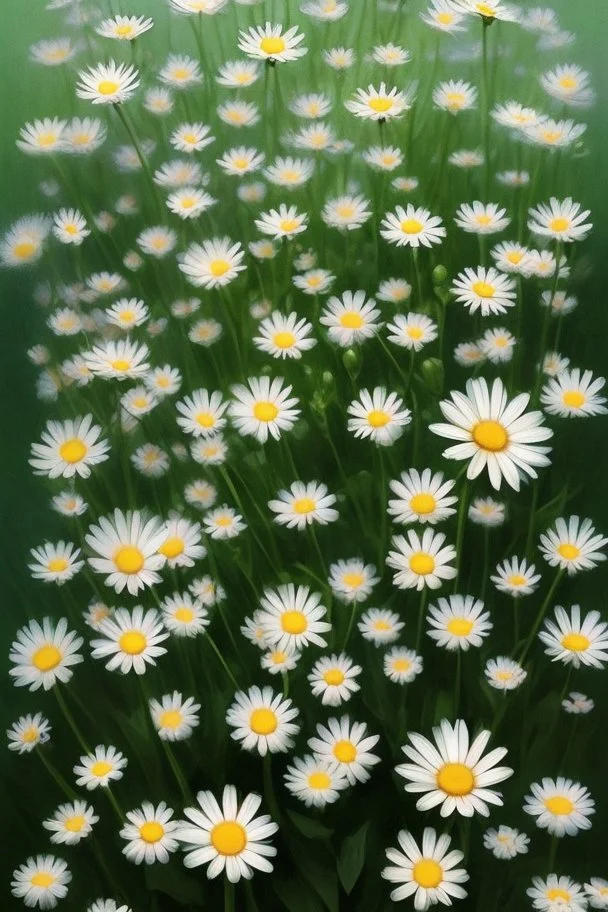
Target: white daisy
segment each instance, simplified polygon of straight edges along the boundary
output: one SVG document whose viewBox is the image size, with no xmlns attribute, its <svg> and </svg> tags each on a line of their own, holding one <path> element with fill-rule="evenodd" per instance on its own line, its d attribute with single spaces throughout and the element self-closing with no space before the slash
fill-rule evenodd
<svg viewBox="0 0 608 912">
<path fill-rule="evenodd" d="M 381 236 L 390 242 L 400 246 L 410 246 L 415 249 L 422 245 L 426 247 L 441 243 L 447 232 L 440 217 L 431 215 L 429 210 L 408 204 L 406 208 L 397 205 L 394 213 L 387 213 L 382 220 L 380 230 Z"/>
<path fill-rule="evenodd" d="M 579 830 L 589 830 L 592 824 L 589 818 L 595 811 L 595 803 L 587 789 L 579 783 L 560 776 L 555 780 L 545 777 L 541 783 L 533 783 L 530 787 L 532 794 L 525 797 L 523 808 L 525 812 L 536 818 L 535 822 L 539 828 L 546 829 L 551 836 L 562 837 L 566 835 L 575 836 Z"/>
<path fill-rule="evenodd" d="M 87 226 L 86 218 L 76 209 L 66 209 L 64 208 L 53 214 L 53 234 L 60 242 L 69 245 L 80 246 L 83 242 L 91 233 Z"/>
<path fill-rule="evenodd" d="M 195 122 L 188 122 L 180 124 L 172 133 L 169 139 L 170 144 L 178 151 L 190 154 L 196 151 L 200 151 L 213 142 L 215 138 L 210 135 L 210 127 L 199 121 Z"/>
<path fill-rule="evenodd" d="M 133 670 L 138 675 L 145 674 L 148 665 L 156 665 L 156 659 L 168 651 L 160 644 L 169 637 L 169 633 L 165 631 L 156 609 L 144 610 L 142 606 L 137 606 L 131 611 L 119 607 L 112 616 L 102 621 L 98 628 L 102 638 L 92 640 L 92 658 L 108 659 L 105 666 L 110 671 L 120 671 L 123 675 Z"/>
<path fill-rule="evenodd" d="M 481 235 L 493 234 L 501 231 L 510 223 L 511 219 L 505 216 L 506 210 L 493 203 L 484 204 L 475 200 L 472 205 L 462 204 L 457 211 L 454 220 L 456 224 L 466 232 Z"/>
<path fill-rule="evenodd" d="M 140 84 L 139 77 L 139 72 L 134 66 L 125 64 L 116 64 L 114 60 L 110 60 L 108 64 L 100 64 L 95 67 L 91 67 L 78 73 L 79 82 L 76 87 L 76 94 L 78 98 L 90 101 L 94 104 L 119 104 L 130 99 Z"/>
<path fill-rule="evenodd" d="M 489 612 L 484 611 L 484 603 L 480 600 L 476 600 L 471 596 L 452 595 L 447 598 L 440 598 L 436 604 L 429 607 L 427 620 L 430 628 L 427 632 L 440 648 L 445 648 L 450 651 L 461 649 L 465 651 L 471 647 L 480 647 L 492 628 Z"/>
<path fill-rule="evenodd" d="M 582 520 L 577 516 L 572 516 L 567 519 L 563 517 L 556 519 L 554 525 L 541 535 L 539 547 L 546 561 L 551 565 L 567 571 L 570 576 L 582 570 L 592 569 L 601 561 L 606 560 L 606 555 L 599 550 L 608 544 L 608 538 L 604 537 L 596 532 L 591 520 L 587 519 Z"/>
<path fill-rule="evenodd" d="M 132 341 L 128 338 L 115 341 L 108 341 L 95 346 L 89 351 L 83 353 L 83 358 L 85 365 L 92 374 L 107 379 L 116 379 L 121 381 L 128 378 L 140 378 L 148 372 L 150 365 L 145 360 L 149 354 L 148 346 Z"/>
<path fill-rule="evenodd" d="M 203 78 L 198 61 L 186 55 L 170 54 L 165 64 L 159 72 L 158 77 L 162 82 L 182 91 L 202 82 Z"/>
<path fill-rule="evenodd" d="M 568 697 L 562 701 L 562 707 L 568 714 L 586 714 L 590 712 L 594 709 L 595 704 L 593 700 L 582 693 L 574 691 L 569 693 Z"/>
<path fill-rule="evenodd" d="M 421 849 L 408 831 L 402 829 L 398 834 L 398 840 L 401 851 L 393 848 L 386 849 L 387 860 L 393 863 L 385 867 L 380 874 L 383 878 L 397 885 L 390 895 L 394 902 L 413 896 L 415 908 L 419 910 L 425 910 L 438 903 L 452 906 L 452 899 L 461 899 L 467 896 L 466 890 L 460 885 L 468 880 L 469 876 L 463 868 L 455 867 L 465 859 L 463 853 L 457 850 L 448 851 L 451 843 L 450 835 L 445 834 L 439 837 L 433 828 L 424 828 Z"/>
<path fill-rule="evenodd" d="M 79 800 L 74 802 L 60 805 L 51 817 L 43 820 L 42 826 L 52 833 L 50 839 L 51 843 L 58 844 L 74 845 L 91 834 L 94 823 L 98 823 L 99 817 L 94 813 L 94 809 L 83 800 Z"/>
<path fill-rule="evenodd" d="M 386 609 L 379 609 L 371 608 L 363 614 L 357 626 L 364 639 L 371 642 L 378 647 L 393 642 L 398 639 L 401 631 L 405 625 L 397 614 Z"/>
<path fill-rule="evenodd" d="M 232 729 L 231 736 L 244 750 L 257 752 L 261 757 L 269 753 L 286 752 L 292 748 L 300 726 L 294 721 L 298 715 L 298 710 L 293 705 L 291 699 L 283 699 L 281 695 L 274 693 L 271 687 L 265 687 L 261 689 L 257 686 L 253 686 L 246 692 L 237 692 L 234 699 L 226 714 L 226 723 Z"/>
<path fill-rule="evenodd" d="M 543 388 L 541 394 L 541 401 L 547 413 L 564 417 L 581 417 L 607 413 L 606 399 L 598 394 L 605 387 L 606 380 L 602 377 L 593 378 L 592 371 L 569 370 L 565 369 L 556 378 L 551 378 Z"/>
<path fill-rule="evenodd" d="M 373 85 L 369 85 L 367 90 L 358 88 L 352 100 L 344 102 L 346 109 L 360 118 L 378 121 L 384 121 L 399 117 L 411 107 L 412 99 L 395 87 L 388 89 L 383 81 L 377 90 Z"/>
<path fill-rule="evenodd" d="M 425 11 L 420 13 L 422 19 L 427 25 L 440 31 L 449 32 L 463 31 L 465 27 L 463 24 L 464 18 L 463 14 L 455 9 L 450 0 L 431 0 L 431 4 Z"/>
<path fill-rule="evenodd" d="M 157 517 L 148 517 L 139 511 L 124 513 L 116 508 L 112 517 L 99 517 L 98 524 L 90 527 L 85 537 L 85 541 L 93 553 L 98 556 L 87 558 L 94 572 L 106 575 L 105 584 L 114 588 L 118 594 L 126 587 L 130 595 L 136 595 L 139 590 L 159 582 L 161 578 L 157 572 L 165 563 L 166 557 L 158 552 L 167 535 L 163 522 Z"/>
<path fill-rule="evenodd" d="M 366 292 L 359 290 L 355 292 L 345 291 L 340 298 L 335 296 L 330 297 L 319 321 L 327 327 L 330 340 L 341 347 L 347 348 L 354 343 L 360 342 L 375 335 L 381 325 L 378 321 L 380 310 L 375 307 L 375 303 L 373 299 L 366 300 Z"/>
<path fill-rule="evenodd" d="M 222 394 L 217 391 L 209 392 L 203 389 L 199 389 L 183 400 L 177 402 L 176 407 L 181 417 L 177 417 L 177 424 L 187 433 L 197 437 L 212 437 L 226 426 L 227 420 L 224 416 L 229 403 L 222 401 Z"/>
<path fill-rule="evenodd" d="M 336 763 L 309 755 L 303 758 L 294 757 L 293 765 L 288 766 L 284 779 L 286 789 L 308 807 L 322 808 L 337 801 L 340 792 L 348 787 L 349 782 L 345 775 Z"/>
<path fill-rule="evenodd" d="M 68 479 L 77 475 L 83 478 L 90 477 L 91 467 L 106 460 L 110 449 L 109 442 L 101 438 L 102 429 L 93 423 L 93 416 L 89 414 L 83 418 L 71 419 L 64 422 L 48 421 L 42 436 L 42 443 L 32 445 L 30 464 L 37 475 L 46 475 L 50 478 L 64 477 Z"/>
<path fill-rule="evenodd" d="M 314 756 L 329 763 L 336 763 L 338 770 L 345 775 L 350 785 L 354 785 L 358 782 L 366 782 L 370 777 L 369 769 L 380 762 L 380 758 L 370 751 L 379 742 L 379 735 L 367 735 L 367 724 L 358 722 L 351 722 L 348 716 L 344 716 L 339 719 L 330 718 L 325 725 L 317 724 L 317 737 L 309 738 L 308 745 Z"/>
<path fill-rule="evenodd" d="M 489 685 L 495 689 L 505 692 L 516 689 L 523 683 L 527 676 L 527 672 L 516 662 L 508 657 L 499 657 L 496 659 L 492 659 L 487 662 L 484 669 L 484 674 Z"/>
<path fill-rule="evenodd" d="M 577 669 L 583 665 L 601 669 L 608 660 L 608 623 L 600 620 L 601 616 L 598 611 L 591 611 L 581 620 L 580 605 L 573 605 L 569 614 L 561 605 L 554 608 L 555 620 L 549 619 L 545 620 L 543 629 L 539 634 L 539 639 L 546 645 L 545 654 L 552 656 L 553 661 L 560 661 Z"/>
<path fill-rule="evenodd" d="M 347 604 L 363 602 L 369 597 L 373 588 L 380 579 L 376 574 L 376 567 L 358 558 L 346 560 L 340 560 L 330 565 L 328 581 L 335 599 Z"/>
<path fill-rule="evenodd" d="M 229 61 L 223 64 L 219 69 L 216 79 L 219 84 L 231 88 L 244 88 L 256 82 L 260 75 L 260 70 L 259 66 L 255 61 L 243 60 L 237 61 Z"/>
<path fill-rule="evenodd" d="M 262 233 L 278 239 L 283 238 L 291 238 L 304 231 L 308 226 L 308 220 L 306 214 L 298 213 L 296 205 L 288 207 L 281 202 L 278 209 L 272 209 L 267 212 L 261 213 L 260 217 L 254 220 L 256 228 Z"/>
<path fill-rule="evenodd" d="M 26 123 L 20 130 L 19 134 L 20 138 L 16 142 L 17 147 L 27 154 L 37 155 L 46 154 L 54 154 L 63 149 L 62 135 L 65 129 L 67 122 L 56 117 L 37 120 L 32 123 Z"/>
<path fill-rule="evenodd" d="M 385 676 L 389 678 L 392 682 L 399 684 L 407 684 L 413 682 L 418 674 L 422 673 L 423 667 L 423 658 L 413 650 L 402 647 L 393 647 L 386 652 L 383 658 L 383 668 Z"/>
<path fill-rule="evenodd" d="M 537 589 L 541 576 L 535 573 L 535 564 L 529 564 L 525 558 L 520 559 L 514 557 L 504 560 L 496 566 L 495 574 L 489 577 L 499 591 L 504 592 L 514 598 L 531 594 Z"/>
<path fill-rule="evenodd" d="M 230 416 L 240 434 L 244 436 L 253 436 L 262 444 L 268 440 L 269 435 L 277 441 L 283 432 L 291 430 L 300 414 L 299 399 L 290 396 L 292 389 L 291 385 L 285 385 L 282 378 L 264 376 L 249 379 L 246 386 L 241 384 L 232 387 L 232 392 L 235 399 L 230 405 Z"/>
<path fill-rule="evenodd" d="M 205 514 L 203 521 L 206 533 L 214 539 L 221 540 L 226 540 L 236 537 L 248 527 L 243 521 L 243 517 L 225 504 Z"/>
<path fill-rule="evenodd" d="M 472 315 L 478 309 L 483 317 L 491 314 L 504 313 L 509 308 L 515 305 L 516 301 L 515 283 L 513 279 L 499 272 L 493 267 L 486 268 L 478 267 L 477 269 L 467 268 L 457 276 L 451 289 L 457 301 L 464 304 Z"/>
<path fill-rule="evenodd" d="M 166 452 L 154 444 L 147 443 L 137 448 L 131 455 L 130 459 L 136 469 L 144 475 L 153 478 L 160 478 L 168 472 L 170 464 L 169 458 Z"/>
<path fill-rule="evenodd" d="M 21 754 L 33 751 L 39 744 L 43 744 L 50 740 L 51 726 L 47 718 L 38 712 L 34 715 L 29 714 L 22 716 L 7 730 L 8 748 Z"/>
<path fill-rule="evenodd" d="M 193 244 L 187 249 L 178 265 L 180 269 L 188 278 L 193 285 L 210 289 L 225 286 L 236 278 L 238 274 L 246 268 L 242 263 L 245 253 L 239 241 L 233 244 L 228 237 L 224 237 Z"/>
<path fill-rule="evenodd" d="M 268 504 L 269 509 L 275 514 L 274 521 L 289 528 L 303 529 L 314 523 L 325 525 L 338 519 L 340 513 L 332 507 L 336 502 L 335 495 L 329 494 L 326 485 L 316 482 L 305 483 L 298 481 L 294 481 L 288 490 L 282 490 L 278 492 L 277 499 L 271 500 Z"/>
<path fill-rule="evenodd" d="M 14 679 L 15 687 L 27 686 L 30 691 L 35 691 L 41 687 L 46 691 L 58 683 L 67 683 L 73 675 L 72 666 L 83 662 L 83 656 L 77 653 L 84 640 L 72 631 L 68 632 L 68 621 L 64 618 L 59 619 L 55 626 L 50 618 L 44 617 L 41 624 L 36 620 L 30 620 L 26 626 L 18 630 L 15 641 L 11 645 L 9 660 L 13 666 L 9 670 L 9 675 Z"/>
<path fill-rule="evenodd" d="M 186 486 L 184 490 L 184 498 L 187 503 L 200 509 L 204 510 L 213 505 L 217 499 L 217 491 L 215 487 L 205 480 L 200 479 Z M 228 526 L 232 525 L 232 518 L 227 523 Z"/>
<path fill-rule="evenodd" d="M 144 801 L 140 808 L 126 812 L 126 823 L 119 832 L 119 836 L 127 842 L 122 852 L 129 860 L 136 864 L 149 864 L 158 863 L 165 864 L 169 861 L 170 855 L 178 849 L 178 842 L 175 834 L 180 822 L 172 819 L 174 811 L 161 801 L 156 808 L 150 801 Z"/>
<path fill-rule="evenodd" d="M 322 657 L 315 662 L 308 677 L 313 696 L 320 697 L 323 705 L 332 706 L 338 706 L 347 701 L 361 688 L 355 679 L 362 673 L 362 667 L 354 664 L 352 660 L 346 654 L 342 653 Z"/>
<path fill-rule="evenodd" d="M 404 408 L 403 400 L 394 392 L 389 393 L 382 387 L 376 387 L 371 392 L 365 389 L 361 390 L 359 399 L 352 401 L 346 410 L 349 416 L 347 428 L 355 437 L 368 438 L 378 445 L 385 446 L 391 446 L 402 434 L 405 426 L 412 421 L 410 409 Z"/>
<path fill-rule="evenodd" d="M 411 297 L 412 287 L 405 279 L 393 278 L 381 281 L 376 297 L 378 300 L 385 301 L 394 304 L 399 304 L 406 301 Z"/>
<path fill-rule="evenodd" d="M 591 877 L 589 883 L 584 884 L 585 894 L 588 899 L 590 907 L 594 909 L 608 909 L 608 881 L 604 879 L 596 877 Z"/>
<path fill-rule="evenodd" d="M 128 762 L 124 755 L 113 746 L 105 747 L 99 744 L 92 753 L 79 758 L 80 763 L 73 768 L 73 772 L 77 776 L 76 785 L 85 787 L 89 791 L 99 787 L 104 788 L 109 787 L 110 782 L 118 781 L 123 777 L 125 768 Z"/>
<path fill-rule="evenodd" d="M 217 200 L 205 191 L 191 186 L 187 186 L 178 189 L 169 195 L 167 198 L 166 204 L 170 211 L 177 215 L 184 220 L 196 218 L 216 204 Z"/>
<path fill-rule="evenodd" d="M 433 102 L 436 108 L 455 114 L 475 107 L 477 100 L 477 89 L 471 84 L 463 80 L 449 80 L 439 84 L 433 91 Z"/>
<path fill-rule="evenodd" d="M 174 741 L 186 740 L 192 735 L 193 731 L 200 723 L 199 712 L 201 705 L 192 697 L 185 698 L 176 690 L 171 694 L 166 694 L 162 696 L 160 701 L 153 699 L 149 700 L 149 709 L 153 724 L 161 740 Z"/>
<path fill-rule="evenodd" d="M 34 907 L 38 906 L 42 909 L 51 909 L 68 894 L 68 885 L 73 878 L 65 861 L 50 855 L 39 855 L 31 857 L 12 872 L 11 889 L 11 895 L 22 900 L 27 907 Z"/>
<path fill-rule="evenodd" d="M 484 833 L 483 840 L 484 847 L 492 852 L 495 857 L 502 860 L 512 859 L 518 855 L 527 853 L 530 840 L 527 835 L 514 828 L 504 825 L 500 825 L 498 829 L 492 828 L 487 829 Z"/>
<path fill-rule="evenodd" d="M 469 507 L 468 512 L 468 517 L 473 523 L 489 527 L 504 525 L 505 520 L 505 505 L 496 501 L 491 498 L 476 498 Z"/>
<path fill-rule="evenodd" d="M 299 318 L 297 312 L 291 312 L 285 315 L 278 311 L 273 311 L 270 316 L 260 322 L 258 330 L 259 335 L 255 336 L 253 340 L 254 344 L 258 349 L 281 359 L 292 358 L 298 360 L 302 357 L 302 353 L 311 349 L 317 344 L 317 340 L 311 337 L 313 329 L 312 324 L 304 318 Z"/>
<path fill-rule="evenodd" d="M 238 48 L 250 57 L 265 60 L 272 64 L 293 61 L 307 53 L 307 49 L 300 46 L 305 37 L 303 33 L 299 31 L 296 25 L 283 32 L 282 24 L 272 24 L 266 20 L 265 26 L 250 27 L 248 31 L 240 30 L 239 35 Z"/>
<path fill-rule="evenodd" d="M 270 647 L 287 651 L 295 649 L 299 650 L 312 643 L 322 647 L 327 644 L 322 635 L 331 630 L 331 625 L 322 619 L 326 616 L 326 609 L 321 603 L 321 595 L 310 591 L 307 586 L 297 586 L 290 583 L 279 586 L 275 589 L 265 589 L 261 602 L 261 609 L 258 617 L 258 621 L 263 630 L 266 643 Z"/>
<path fill-rule="evenodd" d="M 390 550 L 386 561 L 387 565 L 397 571 L 393 577 L 393 584 L 402 589 L 415 588 L 419 591 L 426 587 L 433 589 L 439 588 L 444 580 L 453 579 L 457 574 L 456 569 L 448 564 L 456 558 L 456 552 L 453 546 L 449 545 L 444 546 L 445 536 L 441 533 L 436 533 L 430 528 L 426 528 L 421 537 L 416 532 L 409 530 L 406 537 L 398 535 L 391 538 L 391 545 L 395 550 Z"/>
<path fill-rule="evenodd" d="M 571 912 L 587 912 L 587 899 L 584 894 L 582 886 L 576 883 L 569 876 L 560 876 L 550 873 L 544 881 L 541 877 L 532 877 L 533 886 L 526 891 L 527 896 L 532 900 L 532 907 L 543 912 L 563 912 L 564 908 Z"/>
<path fill-rule="evenodd" d="M 166 596 L 161 603 L 162 617 L 163 623 L 167 630 L 177 636 L 186 637 L 194 637 L 204 632 L 209 623 L 209 617 L 206 609 L 198 599 L 194 599 L 189 593 L 182 593 L 176 592 L 171 596 Z"/>
<path fill-rule="evenodd" d="M 418 352 L 427 344 L 437 338 L 438 325 L 426 315 L 412 312 L 406 315 L 398 314 L 393 318 L 393 322 L 387 325 L 388 341 L 414 352 Z"/>
<path fill-rule="evenodd" d="M 584 239 L 594 226 L 586 220 L 590 214 L 589 210 L 581 211 L 581 205 L 575 202 L 569 197 L 561 201 L 552 196 L 548 204 L 540 204 L 535 208 L 529 210 L 528 229 L 537 235 L 554 239 L 561 242 L 571 242 Z"/>
<path fill-rule="evenodd" d="M 444 481 L 442 472 L 433 474 L 432 469 L 424 469 L 420 474 L 415 468 L 401 474 L 400 480 L 390 481 L 390 489 L 397 497 L 388 501 L 388 512 L 395 522 L 406 524 L 417 522 L 434 525 L 448 518 L 456 512 L 452 505 L 457 502 L 457 496 L 448 496 L 456 483 L 449 479 Z"/>
</svg>

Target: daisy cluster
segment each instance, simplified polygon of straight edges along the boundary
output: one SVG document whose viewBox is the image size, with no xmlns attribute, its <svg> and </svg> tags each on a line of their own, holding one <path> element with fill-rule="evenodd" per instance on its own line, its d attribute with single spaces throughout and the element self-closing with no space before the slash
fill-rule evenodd
<svg viewBox="0 0 608 912">
<path fill-rule="evenodd" d="M 50 909 L 64 900 L 90 912 L 118 912 L 162 906 L 219 909 L 378 912 L 390 900 L 418 910 L 464 900 L 463 908 L 564 911 L 608 908 L 608 888 L 585 841 L 600 805 L 585 719 L 595 701 L 581 691 L 608 662 L 608 622 L 594 606 L 575 604 L 574 578 L 605 561 L 608 538 L 575 505 L 576 482 L 555 458 L 574 424 L 581 435 L 606 412 L 605 380 L 578 361 L 565 321 L 585 296 L 579 253 L 593 228 L 591 211 L 577 197 L 575 158 L 585 162 L 585 111 L 595 102 L 590 73 L 571 61 L 574 40 L 553 9 L 474 0 L 309 0 L 154 0 L 139 17 L 124 3 L 48 0 L 48 34 L 29 49 L 33 64 L 59 73 L 56 111 L 23 124 L 15 143 L 40 183 L 40 208 L 4 228 L 0 262 L 29 280 L 36 313 L 29 351 L 43 416 L 28 464 L 48 493 L 50 511 L 23 562 L 41 588 L 9 650 L 11 681 L 34 696 L 7 733 L 24 798 L 44 774 L 43 818 L 27 845 L 33 854 L 15 869 L 10 890 L 28 906 Z M 560 843 L 573 837 L 584 847 L 572 860 Z M 501 878 L 492 858 L 513 864 Z"/>
</svg>

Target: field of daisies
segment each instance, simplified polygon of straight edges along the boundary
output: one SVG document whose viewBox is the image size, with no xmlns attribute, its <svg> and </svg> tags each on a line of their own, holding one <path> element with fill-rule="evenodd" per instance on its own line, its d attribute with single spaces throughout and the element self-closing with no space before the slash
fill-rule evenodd
<svg viewBox="0 0 608 912">
<path fill-rule="evenodd" d="M 559 8 L 488 0 L 69 0 L 36 0 L 30 27 L 37 31 L 22 73 L 53 100 L 48 110 L 24 113 L 14 149 L 20 182 L 35 190 L 36 205 L 0 225 L 0 265 L 19 290 L 33 342 L 16 357 L 35 378 L 36 433 L 28 443 L 28 483 L 45 510 L 9 521 L 27 528 L 27 546 L 11 557 L 29 584 L 11 607 L 5 767 L 12 809 L 3 907 L 104 912 L 380 912 L 450 906 L 473 912 L 575 912 L 608 908 L 605 669 L 608 639 L 602 564 L 608 553 L 606 510 L 591 488 L 604 459 L 605 380 L 585 357 L 602 335 L 589 312 L 596 226 L 587 123 L 601 101 L 574 34 L 562 23 Z"/>
</svg>

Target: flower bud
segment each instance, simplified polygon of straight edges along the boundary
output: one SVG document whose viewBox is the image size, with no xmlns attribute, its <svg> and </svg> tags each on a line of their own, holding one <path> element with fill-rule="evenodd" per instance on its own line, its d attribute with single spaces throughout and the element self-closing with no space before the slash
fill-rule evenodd
<svg viewBox="0 0 608 912">
<path fill-rule="evenodd" d="M 437 395 L 441 395 L 443 391 L 444 379 L 444 367 L 443 363 L 440 359 L 432 357 L 425 360 L 421 365 L 421 373 L 423 378 L 431 391 Z"/>
<path fill-rule="evenodd" d="M 349 348 L 344 352 L 342 359 L 345 368 L 351 378 L 355 379 L 358 375 L 361 368 L 361 358 L 358 352 L 351 348 Z"/>
<path fill-rule="evenodd" d="M 432 279 L 433 285 L 440 285 L 446 282 L 448 277 L 448 273 L 446 267 L 442 265 L 436 265 L 432 272 Z"/>
</svg>

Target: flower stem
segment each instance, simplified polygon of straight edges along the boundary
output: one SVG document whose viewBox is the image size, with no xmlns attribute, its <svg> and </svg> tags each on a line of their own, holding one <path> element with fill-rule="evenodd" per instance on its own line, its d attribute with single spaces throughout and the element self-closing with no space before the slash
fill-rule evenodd
<svg viewBox="0 0 608 912">
<path fill-rule="evenodd" d="M 55 686 L 54 691 L 59 707 L 78 742 L 86 754 L 90 754 L 90 748 L 87 744 L 78 727 L 71 712 L 68 707 L 60 691 L 59 686 Z"/>
<path fill-rule="evenodd" d="M 76 800 L 78 797 L 76 793 L 68 784 L 46 757 L 44 752 L 37 746 L 36 752 L 47 771 L 54 781 L 69 800 Z"/>
<path fill-rule="evenodd" d="M 546 610 L 549 605 L 562 578 L 564 571 L 561 567 L 554 579 L 552 584 L 544 600 L 541 605 L 534 624 L 526 641 L 523 650 L 519 659 L 519 664 L 522 665 L 527 655 L 536 634 L 542 622 Z"/>
</svg>

